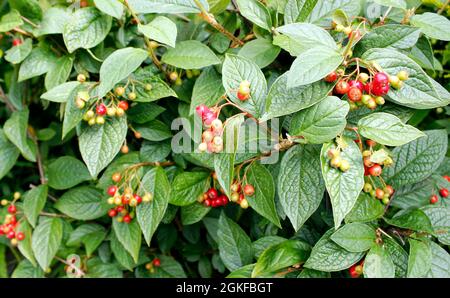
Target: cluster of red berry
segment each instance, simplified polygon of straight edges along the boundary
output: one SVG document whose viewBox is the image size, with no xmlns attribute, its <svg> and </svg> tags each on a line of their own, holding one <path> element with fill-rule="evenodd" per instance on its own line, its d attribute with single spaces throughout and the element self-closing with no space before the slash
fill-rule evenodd
<svg viewBox="0 0 450 298">
<path fill-rule="evenodd" d="M 340 154 L 341 152 L 339 147 L 331 149 L 327 152 L 330 159 L 330 166 L 334 168 L 339 169 L 343 172 L 347 172 L 350 168 L 350 164 L 347 160 L 342 158 Z"/>
<path fill-rule="evenodd" d="M 0 204 L 3 206 L 9 205 L 7 209 L 8 213 L 5 217 L 3 224 L 0 225 L 0 236 L 6 236 L 6 238 L 10 240 L 11 245 L 16 246 L 20 240 L 21 241 L 25 239 L 25 234 L 22 232 L 17 232 L 18 225 L 18 221 L 16 215 L 17 211 L 17 207 L 15 206 L 14 202 L 10 203 L 8 200 L 3 199 Z M 14 201 L 18 200 L 20 197 L 20 193 L 14 193 Z"/>
<path fill-rule="evenodd" d="M 344 95 L 346 94 L 350 104 L 351 109 L 354 110 L 363 105 L 370 109 L 375 109 L 378 105 L 382 105 L 386 102 L 383 96 L 389 92 L 391 86 L 399 90 L 403 85 L 403 81 L 407 80 L 409 76 L 406 71 L 400 71 L 396 76 L 390 76 L 383 72 L 374 73 L 370 75 L 366 73 L 358 73 L 355 79 L 351 80 L 348 77 L 344 79 L 340 79 L 337 83 L 334 89 L 334 94 L 340 95 Z M 325 77 L 325 81 L 331 83 L 335 82 L 339 76 L 344 76 L 344 70 L 339 70 L 331 73 Z"/>
<path fill-rule="evenodd" d="M 222 139 L 223 131 L 223 125 L 222 121 L 218 117 L 218 112 L 213 110 L 202 104 L 196 107 L 196 112 L 202 120 L 203 125 L 205 129 L 202 134 L 202 141 L 198 147 L 198 151 L 203 152 L 218 153 L 223 150 L 223 137 Z"/>
<path fill-rule="evenodd" d="M 239 100 L 244 101 L 248 100 L 250 98 L 251 94 L 250 86 L 250 82 L 246 80 L 245 80 L 241 82 L 239 88 L 237 92 L 237 96 Z"/>
<path fill-rule="evenodd" d="M 445 198 L 447 198 L 449 194 L 449 190 L 446 188 L 441 188 L 439 191 L 439 193 L 440 197 Z M 432 204 L 436 204 L 439 200 L 439 196 L 435 194 L 433 194 L 430 198 L 430 203 Z M 443 178 L 450 182 L 450 176 L 446 175 L 444 175 Z"/>
<path fill-rule="evenodd" d="M 349 270 L 350 276 L 353 278 L 359 278 L 362 274 L 363 273 L 363 269 L 364 261 L 362 261 L 358 264 L 356 264 L 350 267 Z"/>
<path fill-rule="evenodd" d="M 206 207 L 211 207 L 215 208 L 227 205 L 229 201 L 228 197 L 224 194 L 223 193 L 219 194 L 219 190 L 218 192 L 215 188 L 211 188 L 206 191 L 206 192 L 202 194 L 198 197 L 198 201 L 199 203 L 203 203 Z"/>
<path fill-rule="evenodd" d="M 245 184 L 243 188 L 240 183 L 236 181 L 232 184 L 231 189 L 232 193 L 231 194 L 231 201 L 240 205 L 242 209 L 247 209 L 249 206 L 249 204 L 246 198 L 246 197 L 250 197 L 254 195 L 255 191 L 253 185 L 249 184 Z"/>
<path fill-rule="evenodd" d="M 132 187 L 130 181 L 124 181 L 124 183 L 120 184 L 122 178 L 120 173 L 114 173 L 112 176 L 112 180 L 120 186 L 113 185 L 109 186 L 107 190 L 107 194 L 111 197 L 108 198 L 108 204 L 116 206 L 108 211 L 108 215 L 113 218 L 115 217 L 118 222 L 130 223 L 135 216 L 135 208 L 143 202 L 147 203 L 152 201 L 153 197 L 151 193 L 146 192 L 142 197 L 134 192 Z"/>
<path fill-rule="evenodd" d="M 161 266 L 161 260 L 157 257 L 153 259 L 152 262 L 146 264 L 145 267 L 149 272 L 150 270 L 150 273 L 154 273 L 155 271 L 155 266 L 156 268 Z"/>
</svg>

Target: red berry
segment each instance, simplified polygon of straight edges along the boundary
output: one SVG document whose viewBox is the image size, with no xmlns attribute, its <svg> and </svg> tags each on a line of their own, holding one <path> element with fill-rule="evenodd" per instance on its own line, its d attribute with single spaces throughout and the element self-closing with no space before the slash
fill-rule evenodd
<svg viewBox="0 0 450 298">
<path fill-rule="evenodd" d="M 351 276 L 353 278 L 357 278 L 361 275 L 355 270 L 356 265 L 355 265 L 349 268 L 350 277 Z"/>
<path fill-rule="evenodd" d="M 130 198 L 127 196 L 123 195 L 122 198 L 122 204 L 124 205 L 128 205 L 130 202 Z"/>
<path fill-rule="evenodd" d="M 134 198 L 137 202 L 137 204 L 143 203 L 142 202 L 142 197 L 136 194 L 135 193 Z"/>
<path fill-rule="evenodd" d="M 334 71 L 332 72 L 326 76 L 324 80 L 329 83 L 335 82 L 337 78 L 337 73 Z"/>
<path fill-rule="evenodd" d="M 125 209 L 124 206 L 118 206 L 118 208 L 117 206 L 115 210 L 118 212 L 121 212 Z"/>
<path fill-rule="evenodd" d="M 446 175 L 442 177 L 447 180 L 449 183 L 450 181 L 450 176 Z"/>
<path fill-rule="evenodd" d="M 221 196 L 219 197 L 213 201 L 213 205 L 215 205 L 215 207 L 223 206 L 222 205 L 222 200 Z"/>
<path fill-rule="evenodd" d="M 432 195 L 430 198 L 430 203 L 433 204 L 437 203 L 439 199 L 437 195 Z"/>
<path fill-rule="evenodd" d="M 123 222 L 127 223 L 127 224 L 131 222 L 132 219 L 130 215 L 128 214 L 123 217 Z"/>
<path fill-rule="evenodd" d="M 83 8 L 88 6 L 88 1 L 86 0 L 81 0 L 80 3 L 80 7 Z"/>
<path fill-rule="evenodd" d="M 9 239 L 14 239 L 15 237 L 15 232 L 14 230 L 10 230 L 7 234 L 6 237 Z"/>
<path fill-rule="evenodd" d="M 109 187 L 107 191 L 108 195 L 113 196 L 115 195 L 117 191 L 117 187 L 113 185 Z"/>
<path fill-rule="evenodd" d="M 17 209 L 15 205 L 10 205 L 7 210 L 9 212 L 7 213 L 14 214 L 17 212 Z"/>
<path fill-rule="evenodd" d="M 214 113 L 210 111 L 211 112 L 208 112 L 204 115 L 203 120 L 204 124 L 208 126 L 211 125 L 214 120 L 217 119 L 217 115 Z"/>
<path fill-rule="evenodd" d="M 375 192 L 375 194 L 376 198 L 381 199 L 383 198 L 385 193 L 384 192 L 382 189 L 378 188 L 377 188 Z"/>
<path fill-rule="evenodd" d="M 372 94 L 378 96 L 382 96 L 387 94 L 388 93 L 390 88 L 389 85 L 376 85 L 372 84 L 371 91 Z"/>
<path fill-rule="evenodd" d="M 209 198 L 205 200 L 204 201 L 203 203 L 205 207 L 210 207 L 212 204 L 210 199 Z"/>
<path fill-rule="evenodd" d="M 370 147 L 374 147 L 376 144 L 376 142 L 372 140 L 366 140 L 366 144 Z"/>
<path fill-rule="evenodd" d="M 110 217 L 114 217 L 118 215 L 117 214 L 118 212 L 114 209 L 110 209 L 108 212 L 108 216 Z"/>
<path fill-rule="evenodd" d="M 380 73 L 375 74 L 373 81 L 374 84 L 379 85 L 387 85 L 389 82 L 389 78 L 387 74 L 382 72 L 378 72 Z"/>
<path fill-rule="evenodd" d="M 161 263 L 160 259 L 159 258 L 155 258 L 152 262 L 155 267 L 160 267 Z"/>
<path fill-rule="evenodd" d="M 362 91 L 363 91 L 364 87 L 363 83 L 359 81 L 355 80 L 350 80 L 348 83 L 350 88 L 355 87 Z"/>
<path fill-rule="evenodd" d="M 218 197 L 218 193 L 216 189 L 212 188 L 210 188 L 207 192 L 208 197 L 211 199 L 216 199 Z"/>
<path fill-rule="evenodd" d="M 220 205 L 225 206 L 227 205 L 229 201 L 227 197 L 224 195 L 222 197 L 221 195 L 222 204 Z"/>
<path fill-rule="evenodd" d="M 124 111 L 128 110 L 129 106 L 128 102 L 126 101 L 120 101 L 118 105 L 118 107 L 124 110 Z"/>
<path fill-rule="evenodd" d="M 368 169 L 369 174 L 372 176 L 380 176 L 382 172 L 382 169 L 380 165 L 376 164 L 374 165 Z"/>
<path fill-rule="evenodd" d="M 250 95 L 248 94 L 244 94 L 238 91 L 237 94 L 238 99 L 242 101 L 245 101 L 249 99 Z"/>
<path fill-rule="evenodd" d="M 254 185 L 248 184 L 244 186 L 243 190 L 245 195 L 248 196 L 252 196 L 255 192 L 255 190 L 253 186 Z"/>
<path fill-rule="evenodd" d="M 448 189 L 444 188 L 442 189 L 440 189 L 439 193 L 441 197 L 445 197 L 444 198 L 448 197 L 449 192 Z"/>
<path fill-rule="evenodd" d="M 18 232 L 16 235 L 17 240 L 21 241 L 25 239 L 25 234 L 22 232 Z"/>
<path fill-rule="evenodd" d="M 348 97 L 350 101 L 356 102 L 361 100 L 362 95 L 362 91 L 359 88 L 355 87 L 351 87 L 347 94 Z"/>
<path fill-rule="evenodd" d="M 394 194 L 394 190 L 392 186 L 390 185 L 386 185 L 385 189 L 388 194 L 389 192 L 390 197 L 391 196 Z"/>
<path fill-rule="evenodd" d="M 21 44 L 22 44 L 22 40 L 20 39 L 13 39 L 12 44 L 13 46 L 17 46 Z"/>
<path fill-rule="evenodd" d="M 345 81 L 342 81 L 342 80 L 338 82 L 335 88 L 335 92 L 342 95 L 347 93 L 348 92 L 350 88 L 349 84 Z"/>
<path fill-rule="evenodd" d="M 15 225 L 17 222 L 17 218 L 14 216 L 12 216 L 10 220 L 10 224 Z"/>
<path fill-rule="evenodd" d="M 198 115 L 199 116 L 203 118 L 203 117 L 206 113 L 211 112 L 209 108 L 206 105 L 202 104 L 196 107 L 196 112 Z"/>
<path fill-rule="evenodd" d="M 106 106 L 102 103 L 99 105 L 97 105 L 96 109 L 96 113 L 101 116 L 105 115 L 107 111 L 107 110 Z"/>
</svg>

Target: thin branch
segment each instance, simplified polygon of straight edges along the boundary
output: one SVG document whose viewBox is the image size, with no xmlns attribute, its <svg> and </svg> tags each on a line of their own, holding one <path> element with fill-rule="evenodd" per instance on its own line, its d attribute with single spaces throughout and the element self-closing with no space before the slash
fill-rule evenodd
<svg viewBox="0 0 450 298">
<path fill-rule="evenodd" d="M 47 194 L 47 196 L 51 201 L 56 202 L 58 201 L 58 199 L 50 194 Z M 28 186 L 32 189 L 37 187 L 36 185 L 32 184 L 31 184 Z"/>
<path fill-rule="evenodd" d="M 449 5 L 450 1 L 450 0 L 447 0 L 445 4 L 438 10 L 437 14 L 442 14 L 448 5 Z"/>
<path fill-rule="evenodd" d="M 36 156 L 38 167 L 39 174 L 40 176 L 40 180 L 41 184 L 45 184 L 47 183 L 47 179 L 45 178 L 45 174 L 43 165 L 42 158 L 40 151 L 39 144 L 36 136 L 34 135 L 32 135 L 32 139 L 34 143 L 36 146 Z"/>
<path fill-rule="evenodd" d="M 16 111 L 16 109 L 4 92 L 1 86 L 0 87 L 0 98 L 2 98 L 2 99 L 6 105 L 8 109 L 12 112 Z"/>
<path fill-rule="evenodd" d="M 17 27 L 13 29 L 15 31 L 21 34 L 26 36 L 33 37 L 33 35 L 32 34 L 25 31 Z"/>
</svg>

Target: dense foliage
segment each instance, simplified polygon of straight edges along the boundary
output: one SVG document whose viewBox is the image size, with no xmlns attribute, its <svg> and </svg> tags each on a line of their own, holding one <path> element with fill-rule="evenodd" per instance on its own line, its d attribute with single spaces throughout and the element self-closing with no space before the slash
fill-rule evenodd
<svg viewBox="0 0 450 298">
<path fill-rule="evenodd" d="M 450 160 L 448 156 L 449 112 L 450 9 L 446 0 L 142 0 L 2 0 L 0 10 L 0 277 L 362 277 L 450 277 L 450 201 Z"/>
</svg>

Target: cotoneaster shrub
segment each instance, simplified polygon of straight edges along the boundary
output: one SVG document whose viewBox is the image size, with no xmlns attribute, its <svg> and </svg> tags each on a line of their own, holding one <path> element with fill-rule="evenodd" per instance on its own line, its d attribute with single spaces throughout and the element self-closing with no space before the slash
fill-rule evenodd
<svg viewBox="0 0 450 298">
<path fill-rule="evenodd" d="M 450 277 L 450 209 L 448 196 L 450 168 L 448 145 L 450 102 L 448 72 L 450 29 L 448 1 L 258 0 L 85 0 L 72 2 L 63 0 L 8 0 L 0 3 L 0 118 L 0 277 L 421 277 Z"/>
</svg>

